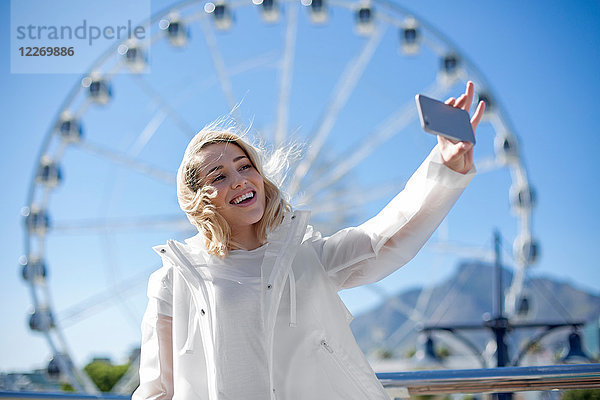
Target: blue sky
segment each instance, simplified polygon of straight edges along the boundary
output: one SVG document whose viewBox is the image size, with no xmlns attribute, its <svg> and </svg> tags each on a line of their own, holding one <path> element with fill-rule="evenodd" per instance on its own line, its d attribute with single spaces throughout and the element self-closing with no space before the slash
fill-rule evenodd
<svg viewBox="0 0 600 400">
<path fill-rule="evenodd" d="M 412 10 L 452 41 L 483 73 L 495 97 L 501 101 L 520 141 L 521 154 L 538 198 L 532 227 L 541 247 L 541 258 L 530 273 L 562 279 L 596 294 L 600 294 L 600 269 L 594 252 L 598 244 L 599 200 L 597 154 L 600 144 L 600 79 L 596 73 L 600 60 L 600 1 L 560 2 L 442 2 L 429 0 L 417 2 L 397 2 Z M 2 246 L 1 292 L 3 329 L 0 335 L 0 371 L 12 371 L 45 366 L 51 354 L 42 337 L 28 330 L 26 315 L 32 302 L 27 286 L 22 282 L 18 260 L 24 250 L 21 208 L 24 204 L 43 139 L 69 90 L 82 78 L 75 74 L 10 74 L 9 2 L 3 2 L 0 78 L 2 90 L 0 101 L 6 123 L 3 136 L 2 178 L 8 188 L 3 194 L 0 234 Z M 125 300 L 103 303 L 64 331 L 79 363 L 86 362 L 92 355 L 110 355 L 119 361 L 136 342 L 144 297 L 144 278 L 158 261 L 148 248 L 173 236 L 169 233 L 139 229 L 102 237 L 65 235 L 49 236 L 47 244 L 50 274 L 48 283 L 59 312 L 120 281 L 133 282 Z M 73 221 L 88 218 L 158 215 L 153 210 L 175 202 L 168 186 L 146 181 L 111 164 L 96 164 L 95 156 L 75 150 L 64 154 L 65 184 L 52 195 L 51 208 L 55 221 Z M 328 144 L 326 154 L 334 158 L 388 113 L 401 92 L 404 101 L 421 90 L 436 59 L 424 52 L 417 59 L 418 65 L 392 51 L 377 53 L 354 95 L 342 112 Z M 289 128 L 306 136 L 318 115 L 310 106 L 329 96 L 328 82 L 336 80 L 347 60 L 363 42 L 340 19 L 345 13 L 337 11 L 327 28 L 300 30 L 306 35 L 299 39 L 293 100 L 308 105 L 292 109 Z M 164 57 L 168 51 L 157 44 L 149 80 L 159 92 L 173 94 L 168 98 L 196 129 L 229 110 L 218 87 L 210 82 L 215 73 L 206 55 L 196 47 L 197 58 L 187 50 Z M 492 228 L 499 227 L 510 249 L 517 222 L 508 209 L 509 174 L 506 169 L 479 175 L 460 200 L 444 228 L 452 239 L 482 247 L 490 245 Z M 156 108 L 126 77 L 115 81 L 115 102 L 103 109 L 91 108 L 86 114 L 86 136 L 96 143 L 131 151 L 139 132 L 156 113 Z M 434 140 L 413 126 L 405 137 L 392 141 L 375 156 L 368 159 L 346 180 L 345 184 L 370 193 L 391 179 L 405 180 L 433 146 Z M 223 57 L 232 68 L 264 51 L 257 44 L 283 33 L 277 26 L 264 30 L 251 13 L 237 15 L 234 32 L 216 37 Z M 237 100 L 244 99 L 241 110 L 245 119 L 254 119 L 254 128 L 268 132 L 274 109 L 275 90 L 262 83 L 274 75 L 258 72 L 231 78 Z M 434 284 L 450 274 L 457 260 L 449 255 L 432 255 L 425 252 L 384 282 L 381 287 L 391 293 L 418 285 Z M 173 121 L 166 121 L 150 144 L 139 154 L 167 171 L 175 171 L 187 137 L 179 134 Z M 362 312 L 381 300 L 370 291 L 364 289 L 342 294 L 352 312 Z M 490 128 L 481 127 L 477 152 L 482 156 L 491 154 Z M 372 215 L 385 204 L 386 197 L 371 202 L 357 218 Z M 151 4 L 152 14 L 163 9 L 172 2 L 155 0 Z M 201 96 L 186 89 L 204 79 Z M 309 48 L 322 40 L 324 44 L 311 60 Z M 243 45 L 238 40 L 240 31 L 255 40 Z M 382 45 L 392 40 L 389 33 Z"/>
</svg>

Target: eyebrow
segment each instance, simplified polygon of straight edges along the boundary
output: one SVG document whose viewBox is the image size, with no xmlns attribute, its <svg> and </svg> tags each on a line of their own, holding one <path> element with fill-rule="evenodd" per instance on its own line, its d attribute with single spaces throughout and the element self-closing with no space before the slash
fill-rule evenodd
<svg viewBox="0 0 600 400">
<path fill-rule="evenodd" d="M 222 165 L 219 165 L 212 168 L 207 172 L 206 176 L 210 175 L 213 172 L 220 169 L 224 169 Z M 234 163 L 242 159 L 247 158 L 244 154 L 233 159 L 233 161 Z"/>
</svg>

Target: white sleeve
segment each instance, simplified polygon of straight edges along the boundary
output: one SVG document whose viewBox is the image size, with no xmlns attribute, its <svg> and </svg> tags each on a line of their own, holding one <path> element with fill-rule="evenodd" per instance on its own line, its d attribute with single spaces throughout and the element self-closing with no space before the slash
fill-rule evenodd
<svg viewBox="0 0 600 400">
<path fill-rule="evenodd" d="M 427 158 L 408 181 L 405 187 L 378 215 L 359 226 L 342 230 L 329 237 L 314 242 L 314 244 L 325 268 L 339 290 L 372 283 L 384 278 L 411 260 L 437 228 L 475 174 L 474 168 L 464 175 L 454 171 L 443 165 L 437 145 Z"/>
<path fill-rule="evenodd" d="M 172 316 L 172 299 L 170 281 L 170 269 L 164 267 L 151 275 L 148 286 L 148 295 L 149 299 L 147 308 L 143 317 L 141 329 L 142 333 L 139 374 L 140 384 L 132 396 L 132 400 L 148 400 L 171 399 L 173 395 Z"/>
</svg>

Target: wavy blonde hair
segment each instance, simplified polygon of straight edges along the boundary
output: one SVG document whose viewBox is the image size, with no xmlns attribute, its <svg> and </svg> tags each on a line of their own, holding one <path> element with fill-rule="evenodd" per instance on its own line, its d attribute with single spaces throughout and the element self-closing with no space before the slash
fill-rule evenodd
<svg viewBox="0 0 600 400">
<path fill-rule="evenodd" d="M 203 185 L 200 173 L 203 160 L 199 154 L 202 149 L 209 145 L 217 143 L 231 143 L 239 147 L 246 155 L 264 180 L 266 203 L 265 210 L 262 217 L 255 225 L 256 232 L 260 241 L 264 243 L 268 232 L 281 224 L 284 212 L 292 209 L 279 187 L 274 182 L 288 163 L 287 157 L 291 150 L 286 152 L 279 150 L 273 153 L 268 161 L 264 164 L 263 155 L 264 151 L 246 142 L 242 137 L 246 132 L 238 134 L 239 129 L 233 124 L 220 126 L 222 121 L 218 121 L 207 126 L 194 136 L 186 148 L 183 159 L 177 174 L 177 196 L 180 207 L 186 214 L 189 220 L 205 238 L 205 245 L 208 252 L 220 257 L 226 257 L 231 249 L 240 248 L 231 238 L 231 229 L 224 217 L 220 215 L 211 200 L 216 196 L 216 189 L 210 185 Z"/>
</svg>

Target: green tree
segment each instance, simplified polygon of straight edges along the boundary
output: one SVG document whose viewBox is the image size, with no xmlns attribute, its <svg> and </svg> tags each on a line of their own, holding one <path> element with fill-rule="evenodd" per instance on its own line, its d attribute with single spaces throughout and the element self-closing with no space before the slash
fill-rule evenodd
<svg viewBox="0 0 600 400">
<path fill-rule="evenodd" d="M 60 386 L 61 390 L 67 392 L 75 392 L 75 390 L 73 386 L 69 383 L 63 382 L 65 383 L 61 383 Z"/>
<path fill-rule="evenodd" d="M 102 392 L 109 392 L 113 387 L 125 373 L 129 367 L 129 364 L 115 365 L 105 360 L 94 360 L 85 366 L 84 369 L 87 374 L 90 378 Z"/>
<path fill-rule="evenodd" d="M 450 356 L 452 354 L 451 350 L 447 347 L 443 346 L 436 349 L 435 350 L 436 355 L 441 359 L 443 360 Z"/>
<path fill-rule="evenodd" d="M 600 400 L 600 389 L 582 389 L 580 390 L 569 390 L 565 392 L 562 398 L 564 400 Z"/>
<path fill-rule="evenodd" d="M 394 357 L 394 353 L 392 349 L 384 348 L 378 348 L 375 352 L 375 357 L 379 359 L 391 359 Z"/>
</svg>

